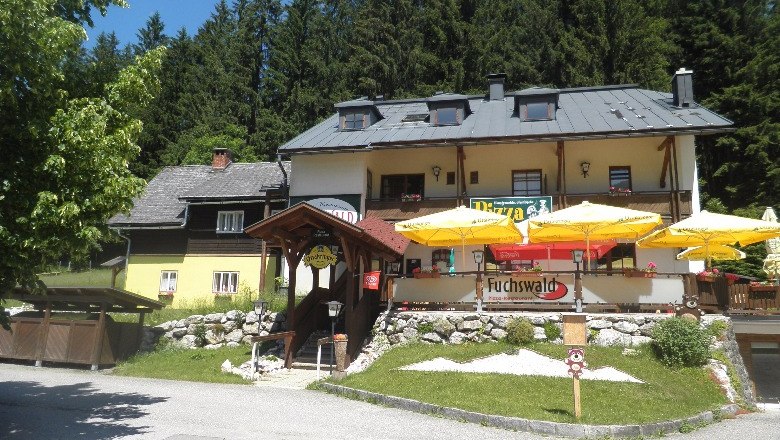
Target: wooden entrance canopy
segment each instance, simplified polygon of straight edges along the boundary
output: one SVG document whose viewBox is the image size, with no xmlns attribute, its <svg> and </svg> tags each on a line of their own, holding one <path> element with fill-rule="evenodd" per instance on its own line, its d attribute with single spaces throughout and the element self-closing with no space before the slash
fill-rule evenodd
<svg viewBox="0 0 780 440">
<path fill-rule="evenodd" d="M 303 257 L 313 246 L 322 244 L 339 246 L 343 254 L 342 260 L 346 266 L 345 326 L 349 337 L 348 353 L 353 353 L 362 341 L 363 324 L 361 320 L 365 313 L 355 310 L 355 293 L 356 289 L 355 276 L 361 269 L 360 264 L 361 260 L 364 268 L 370 268 L 372 258 L 376 257 L 385 261 L 397 261 L 403 254 L 404 249 L 371 231 L 352 224 L 305 203 L 300 203 L 246 228 L 244 232 L 252 237 L 267 241 L 272 245 L 280 247 L 289 268 L 289 280 L 287 314 L 288 330 L 294 331 L 305 322 L 296 322 L 295 305 L 296 271 Z M 319 286 L 318 271 L 313 271 L 313 286 Z M 293 346 L 301 342 L 300 339 L 309 335 L 296 334 Z"/>
</svg>

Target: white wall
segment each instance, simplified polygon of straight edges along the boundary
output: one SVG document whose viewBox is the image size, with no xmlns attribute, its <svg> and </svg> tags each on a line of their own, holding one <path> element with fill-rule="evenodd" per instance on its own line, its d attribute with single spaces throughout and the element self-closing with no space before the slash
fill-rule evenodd
<svg viewBox="0 0 780 440">
<path fill-rule="evenodd" d="M 290 181 L 290 196 L 357 194 L 364 194 L 365 190 L 366 161 L 369 153 L 341 153 L 333 154 L 296 155 L 292 157 L 292 171 Z"/>
</svg>

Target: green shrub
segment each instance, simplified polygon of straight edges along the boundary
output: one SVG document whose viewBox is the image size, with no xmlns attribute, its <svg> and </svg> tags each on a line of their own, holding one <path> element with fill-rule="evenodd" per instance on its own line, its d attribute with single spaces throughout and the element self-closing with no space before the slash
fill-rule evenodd
<svg viewBox="0 0 780 440">
<path fill-rule="evenodd" d="M 670 318 L 658 323 L 653 330 L 654 344 L 657 353 L 661 361 L 670 367 L 690 367 L 703 365 L 709 357 L 709 335 L 699 325 L 698 321 L 680 318 Z"/>
<path fill-rule="evenodd" d="M 434 332 L 434 328 L 432 323 L 422 323 L 417 325 L 417 328 L 418 334 L 423 335 L 425 334 Z"/>
<path fill-rule="evenodd" d="M 721 341 L 728 326 L 728 325 L 725 321 L 719 320 L 714 320 L 707 328 L 707 333 L 712 336 Z"/>
<path fill-rule="evenodd" d="M 545 322 L 544 327 L 545 335 L 548 341 L 555 341 L 561 337 L 561 330 L 555 323 L 551 322 Z"/>
<path fill-rule="evenodd" d="M 207 329 L 206 325 L 200 323 L 195 326 L 193 333 L 197 340 L 199 345 L 202 345 L 206 340 L 206 335 Z"/>
<path fill-rule="evenodd" d="M 509 322 L 506 327 L 507 335 L 507 342 L 516 345 L 523 345 L 528 344 L 534 341 L 534 325 L 528 320 L 524 318 L 516 318 Z"/>
</svg>

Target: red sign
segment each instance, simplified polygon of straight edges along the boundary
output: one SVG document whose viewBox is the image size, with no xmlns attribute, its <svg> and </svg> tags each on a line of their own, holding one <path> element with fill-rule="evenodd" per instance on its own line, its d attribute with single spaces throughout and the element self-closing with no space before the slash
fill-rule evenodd
<svg viewBox="0 0 780 440">
<path fill-rule="evenodd" d="M 364 273 L 363 280 L 363 287 L 367 289 L 378 290 L 379 284 L 380 275 L 380 271 L 375 271 L 369 272 Z"/>
</svg>

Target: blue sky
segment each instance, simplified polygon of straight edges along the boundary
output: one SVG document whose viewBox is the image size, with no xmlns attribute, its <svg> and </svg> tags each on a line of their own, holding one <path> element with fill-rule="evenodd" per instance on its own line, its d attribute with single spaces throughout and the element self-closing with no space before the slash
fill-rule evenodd
<svg viewBox="0 0 780 440">
<path fill-rule="evenodd" d="M 170 36 L 174 36 L 183 25 L 191 36 L 195 34 L 200 25 L 211 15 L 215 5 L 220 0 L 128 0 L 129 8 L 110 7 L 106 16 L 102 16 L 98 13 L 93 13 L 93 20 L 96 25 L 92 28 L 87 27 L 88 40 L 84 43 L 87 48 L 92 48 L 98 35 L 102 32 L 115 32 L 120 42 L 120 46 L 137 41 L 136 33 L 139 28 L 143 27 L 147 19 L 156 11 L 160 12 L 162 20 L 165 25 L 165 33 Z"/>
</svg>

